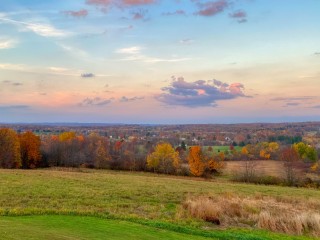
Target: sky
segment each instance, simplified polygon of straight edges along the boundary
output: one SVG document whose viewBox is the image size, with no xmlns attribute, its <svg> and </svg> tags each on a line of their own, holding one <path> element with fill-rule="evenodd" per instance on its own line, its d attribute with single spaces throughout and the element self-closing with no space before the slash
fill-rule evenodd
<svg viewBox="0 0 320 240">
<path fill-rule="evenodd" d="M 320 121 L 320 0 L 68 0 L 2 0 L 0 7 L 0 122 L 79 122 L 102 123 L 139 123 L 162 124 L 271 122 Z"/>
</svg>

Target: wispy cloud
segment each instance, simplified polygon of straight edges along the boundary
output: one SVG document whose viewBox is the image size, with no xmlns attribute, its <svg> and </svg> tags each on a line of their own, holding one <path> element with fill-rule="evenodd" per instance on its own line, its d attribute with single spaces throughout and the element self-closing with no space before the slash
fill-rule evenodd
<svg viewBox="0 0 320 240">
<path fill-rule="evenodd" d="M 235 19 L 239 22 L 237 23 L 242 23 L 247 22 L 247 14 L 246 12 L 242 10 L 239 10 L 234 12 L 228 15 L 230 16 L 230 17 Z"/>
<path fill-rule="evenodd" d="M 96 98 L 87 98 L 82 101 L 82 102 L 77 105 L 82 106 L 96 106 L 100 107 L 105 106 L 111 103 L 113 99 L 114 98 L 106 99 L 98 97 L 94 97 Z"/>
<path fill-rule="evenodd" d="M 8 49 L 13 48 L 17 45 L 17 41 L 12 39 L 0 39 L 0 49 Z"/>
<path fill-rule="evenodd" d="M 66 37 L 71 35 L 71 33 L 56 28 L 52 25 L 47 23 L 35 23 L 23 21 L 19 21 L 0 16 L 0 22 L 11 24 L 18 27 L 22 29 L 22 31 L 31 31 L 40 36 L 47 37 Z"/>
<path fill-rule="evenodd" d="M 94 78 L 95 76 L 95 74 L 91 73 L 85 73 L 81 74 L 81 77 L 84 78 Z"/>
<path fill-rule="evenodd" d="M 145 98 L 143 97 L 133 97 L 129 98 L 125 96 L 121 97 L 119 101 L 122 102 L 130 102 L 138 100 L 142 100 Z"/>
<path fill-rule="evenodd" d="M 126 8 L 143 6 L 150 5 L 158 2 L 158 0 L 86 0 L 86 4 L 95 6 L 101 11 L 105 13 L 107 13 L 110 9 L 114 7 L 122 9 Z"/>
<path fill-rule="evenodd" d="M 185 16 L 186 14 L 187 13 L 183 10 L 175 10 L 177 11 L 169 12 L 165 12 L 161 14 L 164 16 L 177 16 L 175 15 Z"/>
<path fill-rule="evenodd" d="M 67 16 L 69 16 L 77 18 L 83 18 L 87 16 L 88 14 L 88 10 L 84 9 L 82 9 L 78 11 L 62 11 L 64 12 L 61 12 Z"/>
<path fill-rule="evenodd" d="M 296 102 L 292 102 L 290 103 L 286 103 L 285 107 L 286 105 L 287 107 L 290 106 L 288 107 L 293 106 L 297 106 L 301 104 Z"/>
<path fill-rule="evenodd" d="M 116 53 L 129 54 L 139 54 L 142 48 L 138 46 L 132 46 L 134 47 L 122 48 L 117 50 Z"/>
<path fill-rule="evenodd" d="M 280 97 L 269 99 L 272 101 L 296 101 L 311 100 L 315 98 L 314 96 L 303 96 L 299 97 Z"/>
<path fill-rule="evenodd" d="M 0 63 L 0 69 L 7 70 L 16 70 L 21 71 L 25 70 L 25 66 L 24 65 L 16 64 L 4 63 Z"/>
<path fill-rule="evenodd" d="M 4 84 L 14 86 L 16 87 L 21 86 L 24 84 L 20 82 L 9 81 L 11 80 L 6 80 L 1 82 Z"/>
<path fill-rule="evenodd" d="M 126 57 L 120 59 L 120 61 L 133 61 L 149 63 L 153 63 L 170 62 L 179 62 L 184 61 L 191 60 L 191 58 L 175 58 L 177 57 L 169 58 L 164 58 L 152 57 L 145 55 L 141 53 L 142 48 L 138 46 L 136 46 L 132 47 L 119 49 L 115 52 L 120 54 L 127 55 Z"/>
<path fill-rule="evenodd" d="M 53 66 L 46 69 L 50 70 L 47 72 L 50 74 L 66 76 L 80 76 L 83 71 L 81 70 L 72 69 L 60 67 L 55 67 Z"/>
<path fill-rule="evenodd" d="M 108 7 L 112 5 L 120 7 L 145 5 L 152 4 L 157 2 L 157 0 L 86 0 L 86 4 L 99 6 Z"/>
<path fill-rule="evenodd" d="M 179 41 L 179 43 L 185 45 L 189 45 L 195 42 L 193 41 L 195 40 L 188 38 L 184 39 L 183 39 Z"/>
<path fill-rule="evenodd" d="M 208 81 L 200 80 L 193 82 L 189 82 L 185 81 L 183 77 L 176 78 L 172 77 L 173 80 L 170 86 L 162 88 L 163 93 L 155 97 L 160 101 L 166 104 L 170 105 L 174 105 L 190 107 L 216 106 L 216 101 L 221 100 L 228 100 L 233 99 L 239 97 L 245 97 L 245 94 L 243 93 L 244 85 L 240 83 L 235 83 L 229 84 L 216 80 L 210 80 Z"/>
<path fill-rule="evenodd" d="M 72 46 L 62 43 L 60 43 L 56 44 L 60 47 L 66 52 L 72 55 L 77 56 L 84 57 L 88 57 L 89 54 L 85 51 L 79 48 Z"/>
</svg>

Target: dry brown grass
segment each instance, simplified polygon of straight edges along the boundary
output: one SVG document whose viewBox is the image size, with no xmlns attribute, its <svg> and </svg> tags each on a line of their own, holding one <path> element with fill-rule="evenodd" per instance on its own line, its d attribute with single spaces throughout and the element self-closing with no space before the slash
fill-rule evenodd
<svg viewBox="0 0 320 240">
<path fill-rule="evenodd" d="M 283 177 L 285 169 L 284 170 L 283 162 L 279 161 L 269 160 L 258 160 L 254 162 L 256 162 L 255 173 L 258 175 L 265 175 L 277 177 Z M 233 174 L 243 170 L 245 161 L 227 161 L 224 169 L 225 173 L 229 174 Z"/>
<path fill-rule="evenodd" d="M 232 194 L 226 194 L 216 197 L 203 196 L 197 197 L 190 197 L 184 202 L 183 206 L 191 216 L 202 219 L 206 221 L 220 224 L 225 227 L 233 226 L 250 227 L 254 227 L 289 234 L 297 234 L 295 235 L 309 234 L 315 236 L 320 236 L 320 200 L 302 200 L 279 197 L 267 197 L 259 195 L 252 197 L 242 197 Z"/>
</svg>

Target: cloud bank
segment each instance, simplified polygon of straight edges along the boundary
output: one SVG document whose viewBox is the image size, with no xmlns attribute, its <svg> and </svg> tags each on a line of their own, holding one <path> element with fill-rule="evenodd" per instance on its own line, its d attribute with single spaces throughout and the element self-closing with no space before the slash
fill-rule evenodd
<svg viewBox="0 0 320 240">
<path fill-rule="evenodd" d="M 216 101 L 223 100 L 227 100 L 234 99 L 238 97 L 245 97 L 245 94 L 243 93 L 244 85 L 240 83 L 234 83 L 230 84 L 224 83 L 218 80 L 208 80 L 210 81 L 201 80 L 190 82 L 185 81 L 183 77 L 176 78 L 172 77 L 172 82 L 170 86 L 162 88 L 163 93 L 155 97 L 158 99 L 158 100 L 168 105 L 173 105 L 191 107 L 216 106 Z"/>
</svg>

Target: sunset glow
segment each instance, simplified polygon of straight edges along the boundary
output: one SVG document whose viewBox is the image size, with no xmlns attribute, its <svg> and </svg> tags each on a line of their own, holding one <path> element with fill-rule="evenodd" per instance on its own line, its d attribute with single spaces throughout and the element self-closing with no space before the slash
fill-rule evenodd
<svg viewBox="0 0 320 240">
<path fill-rule="evenodd" d="M 292 0 L 288 1 L 270 0 L 79 0 L 68 1 L 62 0 L 49 1 L 30 0 L 3 0 L 0 9 L 0 122 L 95 122 L 118 123 L 220 123 L 253 122 L 320 121 L 320 0 Z"/>
</svg>

